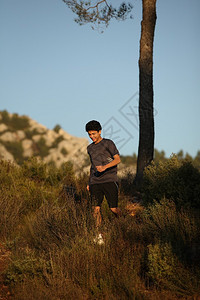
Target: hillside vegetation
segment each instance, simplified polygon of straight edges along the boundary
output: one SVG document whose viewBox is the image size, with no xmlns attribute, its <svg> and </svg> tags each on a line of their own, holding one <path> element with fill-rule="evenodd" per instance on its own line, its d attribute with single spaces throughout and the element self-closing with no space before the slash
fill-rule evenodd
<svg viewBox="0 0 200 300">
<path fill-rule="evenodd" d="M 72 164 L 67 163 L 57 168 L 50 166 L 35 158 L 26 161 L 19 166 L 3 160 L 0 161 L 0 240 L 5 249 L 10 250 L 9 261 L 3 271 L 3 284 L 8 286 L 11 294 L 10 299 L 50 300 L 67 299 L 197 299 L 200 295 L 200 220 L 199 216 L 200 208 L 200 172 L 187 160 L 180 160 L 174 155 L 169 160 L 149 166 L 145 171 L 144 184 L 140 191 L 136 191 L 132 183 L 134 175 L 128 174 L 121 179 L 119 203 L 123 216 L 119 219 L 114 219 L 104 201 L 102 209 L 103 217 L 103 225 L 102 230 L 105 242 L 102 246 L 93 242 L 96 233 L 90 200 L 86 187 L 88 179 L 87 175 L 75 176 Z M 134 201 L 136 192 L 141 196 L 143 204 L 133 217 L 127 209 L 129 203 Z"/>
</svg>

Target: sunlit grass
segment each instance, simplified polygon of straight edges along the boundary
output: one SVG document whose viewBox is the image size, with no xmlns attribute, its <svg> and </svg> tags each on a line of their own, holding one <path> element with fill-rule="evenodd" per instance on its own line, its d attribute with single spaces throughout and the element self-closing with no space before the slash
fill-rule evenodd
<svg viewBox="0 0 200 300">
<path fill-rule="evenodd" d="M 63 169 L 50 168 L 40 162 L 34 160 L 25 163 L 22 167 L 17 167 L 6 162 L 0 161 L 0 239 L 11 252 L 10 261 L 5 271 L 5 283 L 10 287 L 13 299 L 134 299 L 179 299 L 179 297 L 191 297 L 195 299 L 200 293 L 199 281 L 200 277 L 200 251 L 199 208 L 184 208 L 176 205 L 178 199 L 161 197 L 154 202 L 152 198 L 144 209 L 139 209 L 134 217 L 128 214 L 126 208 L 131 199 L 130 195 L 120 194 L 120 207 L 122 211 L 122 217 L 116 220 L 110 211 L 105 201 L 102 207 L 103 222 L 101 230 L 105 244 L 99 245 L 94 242 L 97 231 L 92 214 L 92 208 L 86 188 L 87 176 L 76 178 L 72 168 L 68 165 Z M 72 186 L 76 191 L 76 199 L 62 187 L 67 185 Z M 161 180 L 160 171 L 154 167 L 154 174 Z M 121 185 L 130 183 L 130 178 L 125 178 Z M 149 191 L 149 180 L 146 191 Z M 128 191 L 125 185 L 123 190 Z"/>
</svg>

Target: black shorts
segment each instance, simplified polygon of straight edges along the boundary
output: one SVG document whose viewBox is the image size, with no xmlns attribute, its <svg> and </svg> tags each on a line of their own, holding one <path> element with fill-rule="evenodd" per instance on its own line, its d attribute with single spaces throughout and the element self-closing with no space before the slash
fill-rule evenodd
<svg viewBox="0 0 200 300">
<path fill-rule="evenodd" d="M 108 182 L 104 183 L 94 184 L 90 185 L 90 192 L 92 200 L 92 203 L 96 206 L 101 206 L 102 203 L 105 196 L 109 206 L 109 208 L 114 208 L 118 207 L 118 183 L 116 182 Z"/>
</svg>

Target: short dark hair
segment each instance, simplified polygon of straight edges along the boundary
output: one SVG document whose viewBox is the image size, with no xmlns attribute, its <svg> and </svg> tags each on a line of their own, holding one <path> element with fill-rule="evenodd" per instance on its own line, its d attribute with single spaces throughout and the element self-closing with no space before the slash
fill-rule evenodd
<svg viewBox="0 0 200 300">
<path fill-rule="evenodd" d="M 87 132 L 92 130 L 96 131 L 100 131 L 102 129 L 101 125 L 98 121 L 94 120 L 91 121 L 90 121 L 86 124 L 85 128 Z"/>
</svg>

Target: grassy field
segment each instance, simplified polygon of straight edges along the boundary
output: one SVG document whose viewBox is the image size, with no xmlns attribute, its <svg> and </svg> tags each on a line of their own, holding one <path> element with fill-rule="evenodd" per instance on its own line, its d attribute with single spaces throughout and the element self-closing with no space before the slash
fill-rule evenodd
<svg viewBox="0 0 200 300">
<path fill-rule="evenodd" d="M 110 212 L 105 201 L 102 210 L 103 218 L 102 231 L 105 243 L 101 245 L 94 243 L 96 232 L 89 195 L 86 189 L 88 177 L 84 174 L 76 178 L 72 167 L 69 163 L 58 169 L 50 167 L 35 159 L 27 161 L 20 167 L 4 161 L 0 161 L 0 247 L 9 254 L 4 268 L 0 268 L 2 285 L 7 286 L 10 293 L 4 299 L 54 300 L 73 299 L 139 299 L 200 299 L 200 172 L 189 162 L 185 160 L 178 160 L 175 156 L 170 159 L 159 164 L 153 164 L 145 171 L 144 184 L 138 192 L 132 183 L 133 179 L 129 173 L 121 180 L 120 185 L 119 205 L 122 211 L 122 217 L 116 220 Z M 129 214 L 127 205 L 134 201 L 134 196 L 136 192 L 142 197 L 142 204 L 134 216 Z"/>
</svg>

